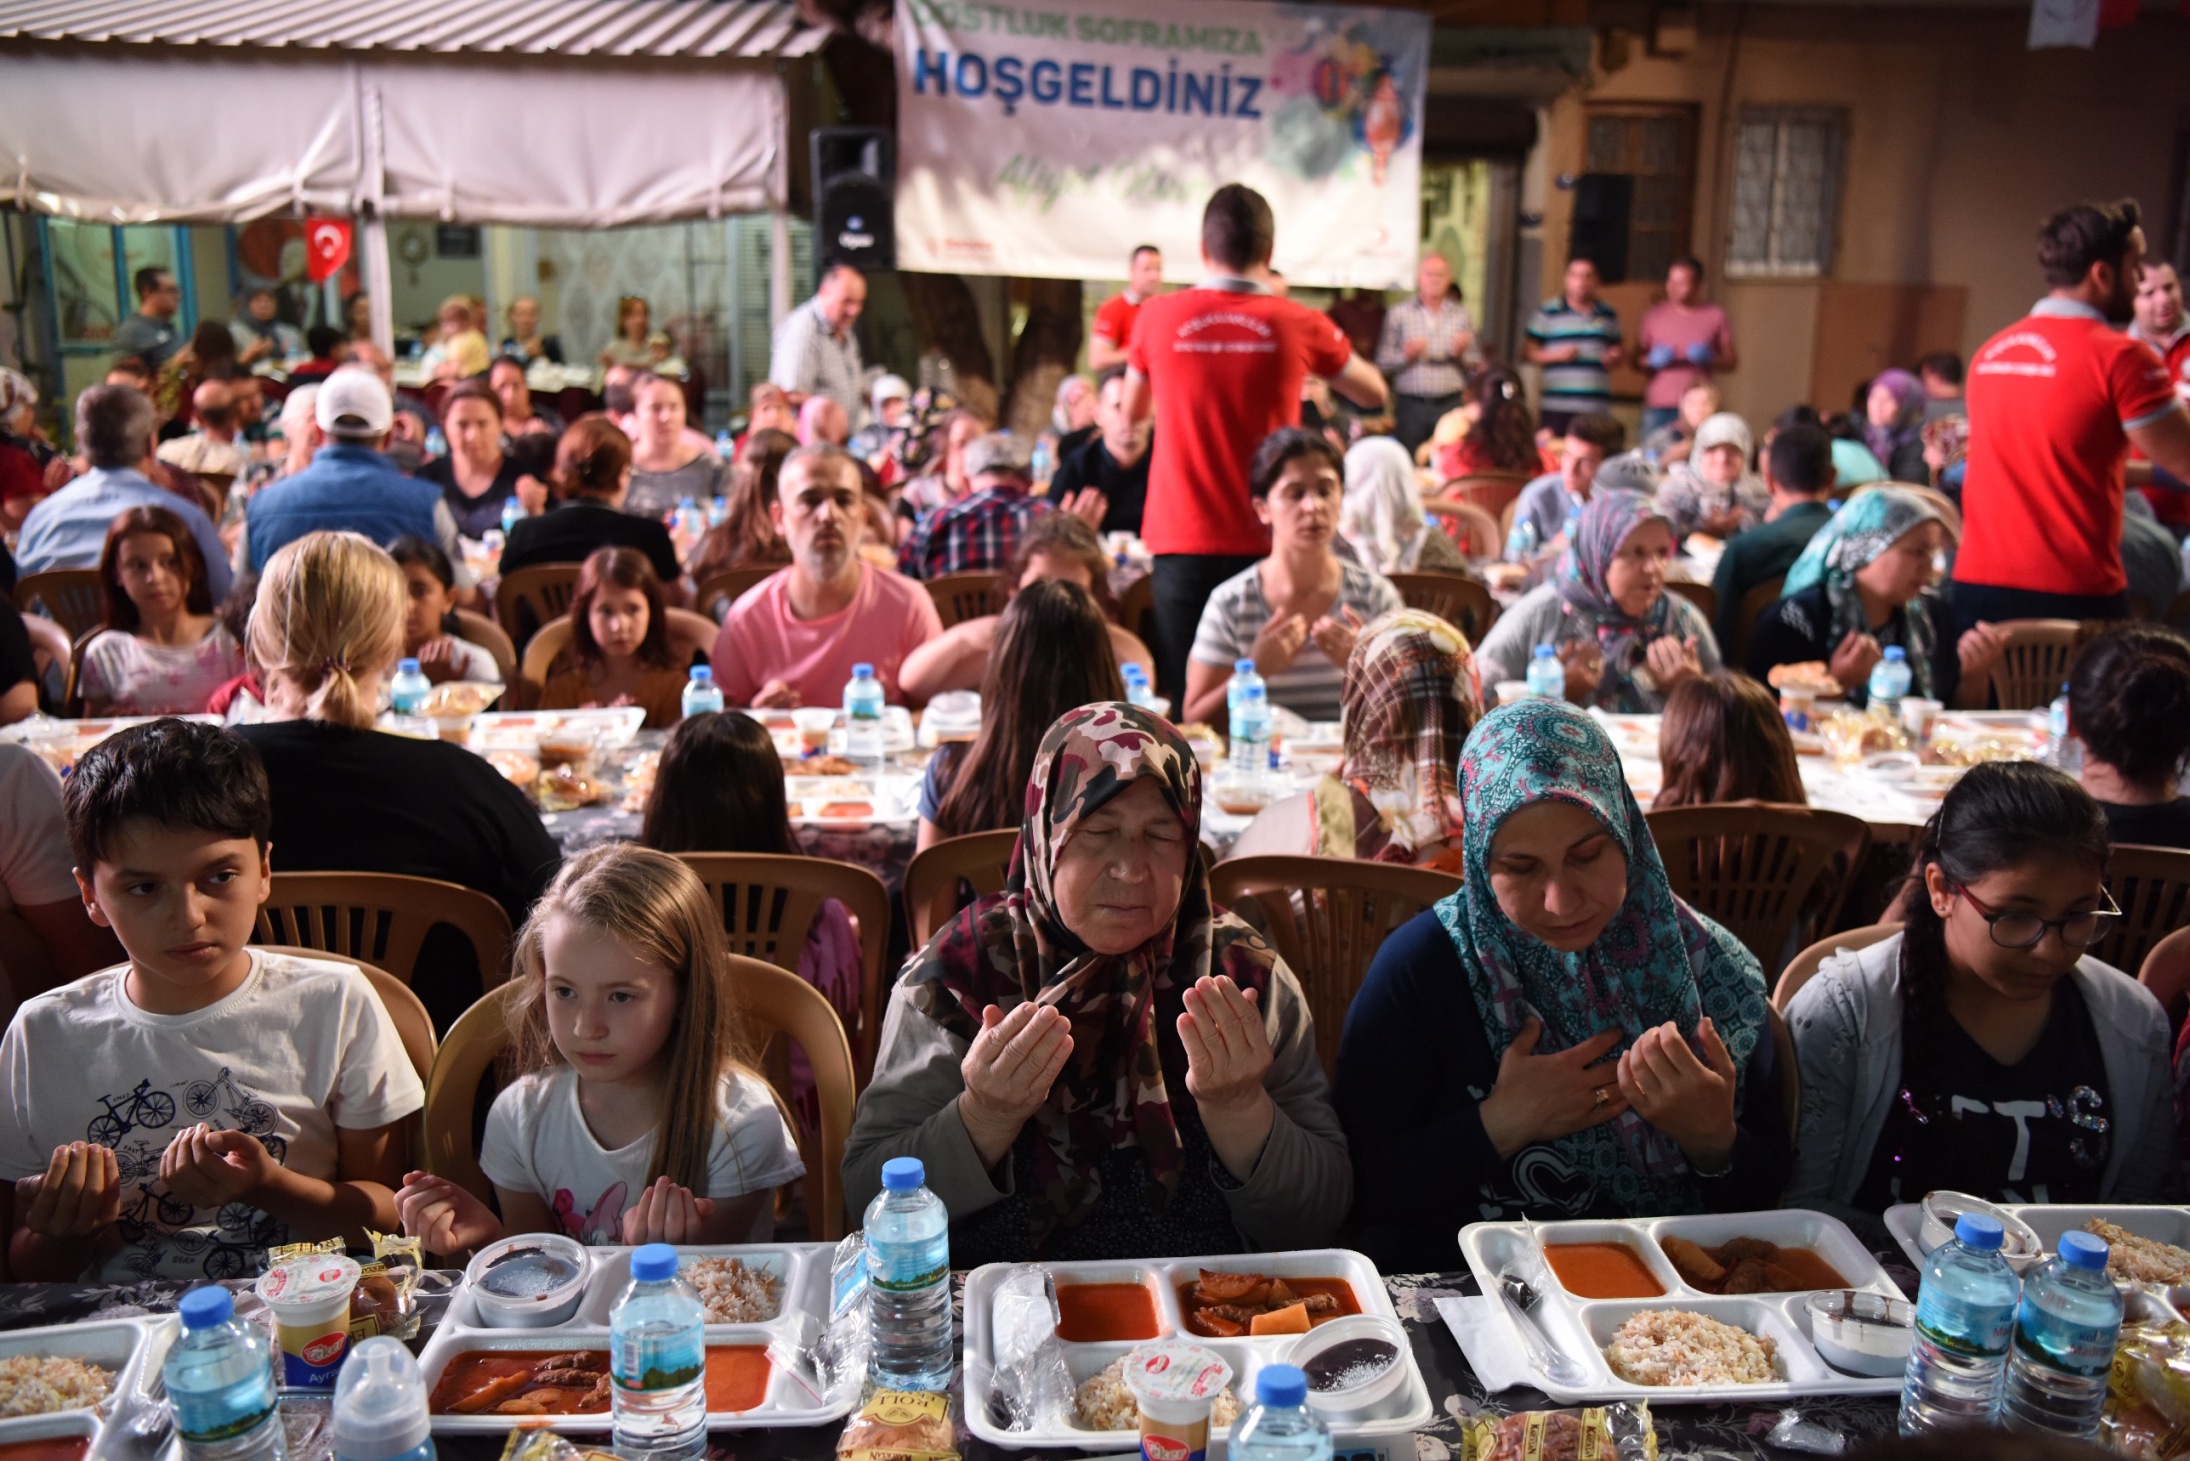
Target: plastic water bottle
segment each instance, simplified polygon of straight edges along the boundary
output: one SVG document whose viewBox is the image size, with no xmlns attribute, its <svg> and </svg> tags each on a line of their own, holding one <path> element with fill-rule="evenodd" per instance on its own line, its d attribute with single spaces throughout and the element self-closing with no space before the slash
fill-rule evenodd
<svg viewBox="0 0 2190 1461">
<path fill-rule="evenodd" d="M 653 1243 L 636 1248 L 630 1257 L 630 1279 L 610 1313 L 610 1363 L 614 1450 L 629 1458 L 695 1456 L 703 1453 L 706 1436 L 704 1310 L 695 1292 L 678 1274 L 677 1251 L 667 1244 Z"/>
<path fill-rule="evenodd" d="M 174 1341 L 162 1369 L 185 1461 L 286 1461 L 285 1439 L 277 1402 L 270 1340 L 261 1326 L 235 1319 L 231 1294 L 224 1288 L 206 1285 L 187 1292 L 177 1306 L 184 1332 Z"/>
<path fill-rule="evenodd" d="M 727 521 L 730 509 L 729 498 L 718 495 L 711 497 L 707 510 L 707 523 L 710 528 L 720 525 Z"/>
<path fill-rule="evenodd" d="M 1555 646 L 1549 643 L 1539 643 L 1534 649 L 1525 676 L 1529 692 L 1533 696 L 1563 701 L 1566 691 L 1566 677 L 1565 666 L 1558 658 Z"/>
<path fill-rule="evenodd" d="M 424 701 L 432 689 L 431 683 L 421 670 L 419 661 L 415 658 L 403 658 L 398 661 L 397 671 L 390 683 L 391 707 L 396 714 L 411 716 L 422 714 Z"/>
<path fill-rule="evenodd" d="M 845 687 L 843 705 L 846 723 L 846 756 L 864 773 L 872 774 L 881 772 L 884 755 L 883 742 L 884 692 L 870 663 L 858 663 L 853 666 L 853 678 Z"/>
<path fill-rule="evenodd" d="M 1908 693 L 1913 677 L 1902 646 L 1888 646 L 1869 676 L 1867 696 L 1869 712 L 1872 716 L 1882 718 L 1894 725 L 1899 725 L 1901 703 Z"/>
<path fill-rule="evenodd" d="M 424 445 L 425 456 L 429 459 L 442 457 L 448 455 L 448 444 L 444 433 L 437 424 L 429 428 Z"/>
<path fill-rule="evenodd" d="M 2046 762 L 2060 769 L 2073 772 L 2079 768 L 2074 763 L 2079 759 L 2074 751 L 2070 730 L 2070 714 L 2069 685 L 2063 682 L 2059 695 L 2049 704 L 2047 721 Z"/>
<path fill-rule="evenodd" d="M 681 696 L 681 713 L 687 719 L 700 714 L 723 711 L 725 703 L 724 695 L 714 681 L 711 666 L 702 665 L 691 668 L 690 676 Z"/>
<path fill-rule="evenodd" d="M 522 503 L 516 496 L 512 495 L 504 500 L 501 508 L 500 519 L 505 538 L 518 522 L 522 521 L 527 515 Z"/>
<path fill-rule="evenodd" d="M 1306 1404 L 1308 1378 L 1301 1368 L 1288 1364 L 1266 1365 L 1258 1374 L 1255 1391 L 1256 1405 L 1249 1409 L 1233 1431 L 1228 1453 L 1234 1461 L 1331 1461 L 1334 1446 L 1327 1426 Z"/>
<path fill-rule="evenodd" d="M 1138 707 L 1153 711 L 1157 709 L 1155 693 L 1146 671 L 1140 664 L 1130 662 L 1122 667 L 1121 674 L 1128 702 Z"/>
<path fill-rule="evenodd" d="M 1923 1266 L 1916 1319 L 1899 1414 L 1900 1433 L 1915 1434 L 1997 1423 L 2008 1354 L 2021 1284 L 2001 1253 L 2004 1232 L 1996 1218 L 1968 1212 L 1957 1220 L 1954 1239 L 1934 1250 Z"/>
<path fill-rule="evenodd" d="M 1535 554 L 1540 544 L 1538 529 L 1533 519 L 1525 515 L 1517 515 L 1507 539 L 1506 561 L 1518 563 L 1525 562 Z"/>
<path fill-rule="evenodd" d="M 1035 482 L 1047 483 L 1053 475 L 1055 462 L 1055 451 L 1046 441 L 1038 440 L 1031 451 L 1030 476 Z"/>
<path fill-rule="evenodd" d="M 2122 1295 L 2106 1272 L 2108 1245 L 2093 1234 L 2071 1230 L 2060 1237 L 2056 1256 L 2024 1281 L 2009 1366 L 2002 1421 L 2010 1430 L 2049 1433 L 2090 1442 L 2096 1439 L 2124 1309 Z"/>
<path fill-rule="evenodd" d="M 717 433 L 714 444 L 717 455 L 726 463 L 734 460 L 736 444 L 736 436 L 727 427 Z"/>
<path fill-rule="evenodd" d="M 401 1342 L 389 1336 L 377 1336 L 357 1342 L 351 1349 L 336 1379 L 332 1416 L 334 1461 L 436 1461 L 436 1450 L 430 1434 L 427 1390 L 416 1360 Z"/>
<path fill-rule="evenodd" d="M 686 496 L 680 499 L 673 515 L 672 535 L 681 547 L 687 548 L 698 540 L 705 530 L 705 520 L 694 498 Z"/>
<path fill-rule="evenodd" d="M 1236 699 L 1232 697 L 1229 715 L 1229 762 L 1231 773 L 1242 781 L 1254 781 L 1265 773 L 1272 741 L 1271 716 L 1265 682 L 1248 661 L 1245 673 L 1235 668 Z"/>
<path fill-rule="evenodd" d="M 953 1370 L 953 1340 L 949 1293 L 949 1216 L 942 1201 L 925 1187 L 924 1163 L 914 1158 L 895 1158 L 883 1164 L 883 1189 L 866 1209 L 863 1221 L 869 1293 L 872 1372 L 882 1388 L 910 1391 L 941 1391 L 949 1385 Z"/>
</svg>

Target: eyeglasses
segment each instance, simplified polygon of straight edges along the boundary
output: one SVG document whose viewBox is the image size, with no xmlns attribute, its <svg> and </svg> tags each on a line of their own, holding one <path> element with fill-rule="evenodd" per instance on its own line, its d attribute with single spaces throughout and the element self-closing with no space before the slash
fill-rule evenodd
<svg viewBox="0 0 2190 1461">
<path fill-rule="evenodd" d="M 2036 947 L 2049 930 L 2058 932 L 2064 945 L 2077 950 L 2089 948 L 2104 938 L 2122 912 L 2109 892 L 2102 889 L 2107 907 L 2050 920 L 2020 911 L 2000 911 L 1990 908 L 1962 885 L 1950 884 L 1951 891 L 1968 900 L 1988 924 L 1992 941 L 1999 946 L 2021 950 Z"/>
</svg>

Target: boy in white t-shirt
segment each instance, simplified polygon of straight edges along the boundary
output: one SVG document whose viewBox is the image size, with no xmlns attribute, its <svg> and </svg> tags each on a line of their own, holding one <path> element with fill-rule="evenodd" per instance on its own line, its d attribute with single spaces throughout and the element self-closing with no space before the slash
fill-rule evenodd
<svg viewBox="0 0 2190 1461">
<path fill-rule="evenodd" d="M 270 880 L 268 784 L 255 750 L 225 730 L 169 719 L 121 732 L 79 759 L 64 794 L 76 881 L 91 918 L 117 935 L 130 960 L 27 1002 L 0 1042 L 0 1177 L 14 1181 L 9 1254 L 15 1279 L 237 1278 L 257 1271 L 270 1244 L 339 1236 L 362 1245 L 366 1228 L 392 1232 L 405 1154 L 396 1127 L 423 1105 L 423 1087 L 371 985 L 344 963 L 257 952 L 246 946 Z"/>
</svg>

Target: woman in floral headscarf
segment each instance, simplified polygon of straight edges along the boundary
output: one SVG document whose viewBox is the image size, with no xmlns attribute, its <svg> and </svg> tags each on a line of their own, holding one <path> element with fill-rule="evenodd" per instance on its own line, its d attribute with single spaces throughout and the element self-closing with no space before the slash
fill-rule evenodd
<svg viewBox="0 0 2190 1461">
<path fill-rule="evenodd" d="M 844 1164 L 847 1201 L 856 1212 L 875 1194 L 887 1158 L 917 1156 L 952 1217 L 952 1259 L 961 1266 L 1031 1258 L 1110 1259 L 1322 1246 L 1331 1240 L 1351 1198 L 1351 1175 L 1298 981 L 1246 925 L 1214 909 L 1195 849 L 1202 810 L 1200 774 L 1191 751 L 1170 724 L 1136 707 L 1111 701 L 1075 709 L 1052 726 L 1035 760 L 1018 847 L 1003 894 L 979 900 L 939 932 L 894 989 L 872 1080 L 861 1097 Z"/>
<path fill-rule="evenodd" d="M 1582 511 L 1573 543 L 1561 554 L 1550 581 L 1529 592 L 1497 620 L 1476 652 L 1484 683 L 1523 680 L 1535 646 L 1551 643 L 1565 666 L 1569 701 L 1619 712 L 1659 712 L 1667 692 L 1683 679 L 1720 668 L 1719 650 L 1708 620 L 1688 599 L 1665 592 L 1666 573 L 1674 550 L 1671 528 L 1650 500 L 1638 494 L 1602 490 L 1600 485 Z"/>
<path fill-rule="evenodd" d="M 1907 371 L 1889 368 L 1871 381 L 1865 400 L 1863 442 L 1893 480 L 1929 486 L 1931 473 L 1924 459 L 1923 423 L 1926 395 L 1919 379 Z"/>
<path fill-rule="evenodd" d="M 1951 637 L 1951 617 L 1930 586 L 1936 577 L 1935 558 L 1952 544 L 1951 526 L 1929 492 L 1902 486 L 1877 486 L 1856 494 L 1819 530 L 1785 577 L 1781 599 L 1761 616 L 1751 633 L 1748 669 L 1754 677 L 1765 680 L 1776 665 L 1823 662 L 1855 707 L 1866 706 L 1869 676 L 1889 645 L 1902 648 L 1912 674 L 1911 695 L 1974 708 L 1984 704 L 1990 675 L 2005 645 L 2003 632 L 1983 622 L 1956 638 Z"/>
<path fill-rule="evenodd" d="M 1355 1163 L 1359 1243 L 1385 1270 L 1435 1268 L 1449 1260 L 1454 1230 L 1467 1222 L 1502 1217 L 1628 1217 L 1772 1207 L 1792 1165 L 1788 1125 L 1779 1097 L 1764 982 L 1756 960 L 1733 936 L 1677 899 L 1609 737 L 1592 716 L 1560 702 L 1532 698 L 1491 712 L 1469 738 L 1460 767 L 1466 885 L 1384 942 L 1349 1012 L 1337 1062 L 1338 1105 Z"/>
<path fill-rule="evenodd" d="M 1403 609 L 1381 615 L 1364 627 L 1346 666 L 1341 712 L 1346 756 L 1335 775 L 1323 776 L 1312 790 L 1282 800 L 1255 816 L 1228 855 L 1306 854 L 1431 866 L 1454 874 L 1461 871 L 1461 818 L 1456 773 L 1461 745 L 1482 713 L 1473 658 L 1463 633 L 1444 620 L 1421 610 Z"/>
</svg>

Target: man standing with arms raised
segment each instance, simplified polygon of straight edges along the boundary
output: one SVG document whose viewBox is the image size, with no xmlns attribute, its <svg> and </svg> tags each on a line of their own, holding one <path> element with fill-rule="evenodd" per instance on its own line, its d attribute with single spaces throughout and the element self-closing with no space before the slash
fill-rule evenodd
<svg viewBox="0 0 2190 1461">
<path fill-rule="evenodd" d="M 1089 369 L 1096 373 L 1125 365 L 1139 308 L 1160 291 L 1162 280 L 1162 253 L 1152 244 L 1141 244 L 1134 249 L 1129 260 L 1128 286 L 1123 292 L 1104 301 L 1093 320 L 1088 350 Z"/>
<path fill-rule="evenodd" d="M 1327 380 L 1339 395 L 1369 411 L 1386 401 L 1385 381 L 1372 364 L 1355 356 L 1345 334 L 1328 317 L 1272 294 L 1269 284 L 1275 220 L 1265 198 L 1241 184 L 1218 188 L 1204 210 L 1201 250 L 1206 277 L 1189 289 L 1150 300 L 1141 308 L 1128 353 L 1126 411 L 1135 422 L 1155 413 L 1156 426 L 1143 531 L 1153 562 L 1154 651 L 1160 692 L 1182 705 L 1185 667 L 1203 607 L 1214 588 L 1259 560 L 1269 549 L 1268 531 L 1257 519 L 1248 489 L 1248 467 L 1256 446 L 1275 429 L 1300 423 L 1301 386 L 1310 372 Z"/>
</svg>

